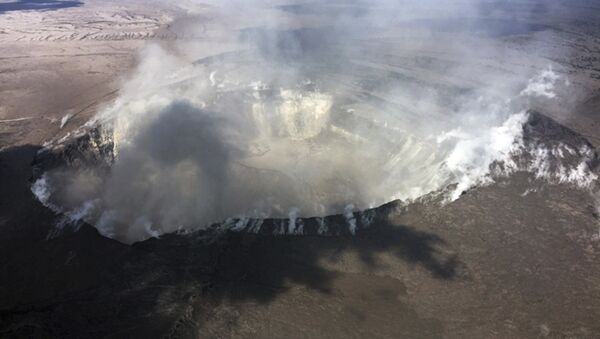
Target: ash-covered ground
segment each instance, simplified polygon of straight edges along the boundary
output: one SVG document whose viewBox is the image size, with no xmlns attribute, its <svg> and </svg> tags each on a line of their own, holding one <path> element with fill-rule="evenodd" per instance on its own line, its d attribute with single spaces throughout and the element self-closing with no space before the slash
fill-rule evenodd
<svg viewBox="0 0 600 339">
<path fill-rule="evenodd" d="M 600 6 L 591 1 L 454 1 L 446 3 L 373 0 L 314 3 L 274 1 L 182 2 L 0 1 L 0 248 L 0 337 L 259 337 L 600 338 L 600 239 L 598 165 L 600 81 Z"/>
</svg>

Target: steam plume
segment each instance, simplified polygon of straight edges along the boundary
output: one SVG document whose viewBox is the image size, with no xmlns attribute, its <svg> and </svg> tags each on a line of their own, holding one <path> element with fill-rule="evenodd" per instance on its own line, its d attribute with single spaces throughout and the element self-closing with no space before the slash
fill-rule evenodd
<svg viewBox="0 0 600 339">
<path fill-rule="evenodd" d="M 428 1 L 399 3 L 388 1 L 318 3 L 282 5 L 243 1 L 214 4 L 197 17 L 193 1 L 185 4 L 191 18 L 177 26 L 183 39 L 169 46 L 150 45 L 142 52 L 138 69 L 124 84 L 120 98 L 96 117 L 115 144 L 116 161 L 108 173 L 93 170 L 55 170 L 33 186 L 44 200 L 66 211 L 86 209 L 83 219 L 95 224 L 103 234 L 130 242 L 185 228 L 197 228 L 232 217 L 289 217 L 288 229 L 301 229 L 300 217 L 341 213 L 353 221 L 352 210 L 373 207 L 395 199 L 412 200 L 434 191 L 445 190 L 448 202 L 458 198 L 463 190 L 491 181 L 491 164 L 499 161 L 516 170 L 510 159 L 523 148 L 523 127 L 530 98 L 555 100 L 559 76 L 544 58 L 529 58 L 530 64 L 519 66 L 525 55 L 508 48 L 502 37 L 543 32 L 544 27 L 521 23 L 523 18 L 554 10 L 553 5 L 511 14 L 512 5 L 494 7 L 483 1 L 454 2 L 442 5 Z M 510 72 L 485 63 L 502 57 Z M 185 40 L 199 31 L 203 38 Z"/>
</svg>

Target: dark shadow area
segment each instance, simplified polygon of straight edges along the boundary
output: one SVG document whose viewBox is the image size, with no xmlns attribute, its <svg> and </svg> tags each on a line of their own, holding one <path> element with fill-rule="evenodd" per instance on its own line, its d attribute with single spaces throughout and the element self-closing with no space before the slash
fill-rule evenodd
<svg viewBox="0 0 600 339">
<path fill-rule="evenodd" d="M 47 10 L 54 10 L 73 7 L 78 7 L 83 5 L 83 2 L 79 1 L 42 0 L 20 0 L 22 1 L 6 2 L 0 2 L 0 14 L 13 11 L 30 10 L 46 11 Z"/>
<path fill-rule="evenodd" d="M 356 235 L 350 233 L 348 216 L 338 215 L 325 218 L 326 232 L 319 231 L 321 220 L 314 218 L 296 220 L 304 226 L 304 235 L 282 235 L 280 231 L 290 222 L 283 219 L 266 219 L 257 233 L 247 232 L 254 223 L 250 220 L 246 229 L 238 232 L 224 230 L 216 225 L 211 229 L 190 234 L 170 234 L 129 246 L 100 236 L 94 228 L 85 224 L 72 228 L 68 227 L 56 238 L 46 239 L 46 235 L 55 227 L 58 217 L 35 200 L 30 190 L 33 165 L 39 146 L 21 146 L 0 151 L 0 204 L 2 236 L 0 242 L 0 337 L 154 337 L 171 334 L 177 338 L 202 328 L 202 310 L 224 302 L 253 302 L 267 305 L 292 286 L 301 286 L 318 294 L 329 294 L 339 274 L 321 266 L 322 259 L 336 262 L 344 253 L 355 253 L 359 259 L 358 269 L 368 271 L 380 265 L 378 255 L 385 254 L 426 270 L 436 279 L 454 279 L 460 264 L 455 256 L 446 254 L 444 240 L 434 234 L 390 222 L 389 214 L 396 210 L 395 202 L 366 213 L 354 213 L 353 218 L 357 228 Z M 189 317 L 190 306 L 196 321 L 182 323 L 182 318 Z M 80 153 L 82 148 L 73 146 Z"/>
<path fill-rule="evenodd" d="M 389 221 L 389 213 L 395 209 L 397 203 L 391 203 L 370 211 L 375 219 L 368 225 L 361 224 L 361 213 L 355 213 L 355 221 L 358 229 L 355 236 L 349 232 L 347 219 L 341 215 L 331 216 L 324 219 L 328 229 L 324 235 L 317 235 L 319 222 L 317 218 L 298 219 L 297 223 L 303 223 L 303 235 L 287 235 L 277 234 L 288 225 L 288 219 L 268 219 L 263 221 L 259 234 L 229 231 L 215 238 L 216 231 L 201 231 L 191 235 L 167 235 L 159 239 L 152 239 L 132 245 L 136 248 L 155 253 L 164 253 L 163 257 L 178 260 L 182 257 L 189 258 L 195 257 L 200 244 L 208 239 L 217 239 L 204 245 L 211 253 L 213 260 L 212 264 L 206 266 L 210 271 L 200 270 L 201 275 L 211 275 L 212 287 L 216 294 L 229 299 L 253 300 L 267 303 L 277 296 L 279 289 L 283 288 L 285 281 L 292 282 L 326 293 L 330 290 L 330 282 L 336 275 L 318 266 L 320 259 L 336 261 L 338 257 L 344 253 L 357 253 L 364 268 L 375 268 L 379 266 L 378 254 L 386 253 L 408 263 L 424 268 L 436 279 L 453 279 L 457 273 L 458 261 L 455 256 L 444 254 L 440 251 L 446 244 L 443 239 L 432 233 L 417 230 L 408 226 L 396 225 Z M 255 290 L 242 293 L 239 285 L 256 286 Z M 185 270 L 189 272 L 199 271 L 193 267 L 201 258 L 195 258 L 192 265 Z M 235 289 L 221 288 L 232 284 L 238 285 Z M 173 262 L 171 266 L 176 266 L 178 262 Z M 247 225 L 254 224 L 251 219 Z M 263 286 L 268 288 L 257 288 Z"/>
<path fill-rule="evenodd" d="M 55 214 L 40 203 L 34 197 L 30 188 L 30 180 L 32 176 L 32 163 L 40 147 L 31 145 L 3 149 L 0 153 L 0 244 L 1 250 L 9 250 L 25 242 L 33 242 L 45 239 L 49 228 L 54 224 Z"/>
</svg>

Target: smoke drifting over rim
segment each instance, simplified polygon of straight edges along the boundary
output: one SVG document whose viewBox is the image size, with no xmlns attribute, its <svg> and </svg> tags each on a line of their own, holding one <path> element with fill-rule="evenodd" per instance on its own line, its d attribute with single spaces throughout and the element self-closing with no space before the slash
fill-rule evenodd
<svg viewBox="0 0 600 339">
<path fill-rule="evenodd" d="M 180 229 L 195 229 L 232 217 L 286 217 L 321 216 L 377 206 L 396 199 L 411 200 L 441 189 L 447 201 L 456 200 L 465 189 L 490 182 L 493 176 L 519 170 L 536 171 L 544 163 L 544 148 L 528 164 L 514 162 L 514 158 L 526 149 L 522 132 L 531 100 L 554 100 L 568 83 L 546 59 L 506 48 L 505 37 L 519 35 L 530 36 L 534 45 L 536 34 L 547 34 L 543 24 L 528 24 L 526 18 L 552 13 L 557 5 L 530 7 L 518 2 L 495 5 L 485 1 L 400 3 L 385 1 L 288 4 L 236 1 L 199 7 L 193 2 L 184 3 L 189 16 L 174 23 L 181 39 L 166 45 L 149 45 L 142 53 L 138 69 L 125 82 L 119 98 L 95 119 L 107 139 L 114 143 L 115 160 L 109 170 L 93 168 L 61 168 L 45 174 L 32 188 L 39 198 L 49 206 L 95 225 L 104 234 L 129 243 Z M 565 180 L 588 187 L 595 179 L 583 158 L 581 168 L 562 167 Z M 497 70 L 496 63 L 508 66 Z"/>
</svg>

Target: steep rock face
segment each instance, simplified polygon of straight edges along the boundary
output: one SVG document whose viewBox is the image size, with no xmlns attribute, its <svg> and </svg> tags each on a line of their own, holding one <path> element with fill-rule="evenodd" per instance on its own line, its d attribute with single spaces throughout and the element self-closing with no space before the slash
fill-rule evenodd
<svg viewBox="0 0 600 339">
<path fill-rule="evenodd" d="M 512 159 L 513 163 L 509 164 L 497 164 L 499 170 L 522 171 L 534 174 L 536 178 L 546 180 L 552 183 L 562 183 L 571 184 L 580 188 L 594 190 L 598 174 L 598 154 L 593 145 L 584 137 L 541 113 L 530 110 L 528 122 L 524 124 L 523 143 Z M 515 166 L 511 168 L 502 168 L 502 165 Z"/>
<path fill-rule="evenodd" d="M 593 170 L 597 167 L 598 155 L 593 146 L 585 137 L 537 111 L 529 111 L 530 117 L 528 122 L 524 127 L 525 131 L 524 135 L 525 147 L 530 148 L 537 146 L 541 146 L 551 150 L 560 149 L 562 146 L 566 152 L 555 151 L 550 153 L 555 159 L 563 157 L 569 163 L 575 162 L 579 159 L 588 157 L 590 160 L 590 166 Z"/>
<path fill-rule="evenodd" d="M 81 136 L 76 136 L 46 147 L 39 150 L 32 164 L 33 170 L 32 180 L 37 180 L 46 172 L 52 170 L 62 168 L 95 168 L 104 170 L 108 170 L 113 163 L 115 158 L 114 149 L 114 143 L 111 135 L 107 133 L 102 127 L 98 127 L 87 130 L 85 133 L 80 132 Z"/>
</svg>

